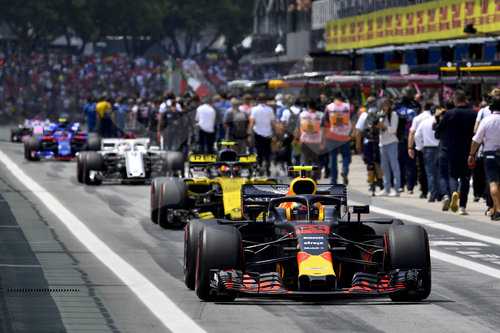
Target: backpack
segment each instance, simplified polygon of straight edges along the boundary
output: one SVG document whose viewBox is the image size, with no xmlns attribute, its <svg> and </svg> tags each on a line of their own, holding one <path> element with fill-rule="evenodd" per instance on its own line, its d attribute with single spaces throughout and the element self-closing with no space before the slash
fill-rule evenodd
<svg viewBox="0 0 500 333">
<path fill-rule="evenodd" d="M 246 114 L 238 110 L 233 110 L 233 115 L 232 134 L 233 138 L 238 139 L 242 139 L 247 138 L 247 130 L 248 120 Z"/>
<path fill-rule="evenodd" d="M 408 134 L 409 126 L 408 126 L 412 121 L 414 117 L 418 114 L 417 111 L 412 108 L 404 107 L 402 107 L 396 110 L 398 117 L 398 125 L 396 133 L 399 142 L 403 142 L 404 140 L 408 138 Z"/>
<path fill-rule="evenodd" d="M 289 134 L 289 135 L 293 135 L 300 122 L 300 109 L 299 111 L 295 113 L 290 109 L 290 116 L 285 126 L 285 132 Z"/>
</svg>

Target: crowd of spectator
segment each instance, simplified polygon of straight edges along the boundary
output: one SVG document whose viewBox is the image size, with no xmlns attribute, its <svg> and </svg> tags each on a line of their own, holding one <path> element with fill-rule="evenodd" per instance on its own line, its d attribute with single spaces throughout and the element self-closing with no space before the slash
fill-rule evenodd
<svg viewBox="0 0 500 333">
<path fill-rule="evenodd" d="M 165 81 L 170 60 L 156 57 L 91 56 L 57 53 L 33 53 L 28 55 L 19 53 L 4 54 L 0 50 L 0 116 L 4 122 L 21 122 L 38 114 L 42 117 L 54 119 L 61 117 L 73 119 L 79 115 L 81 108 L 89 97 L 99 98 L 104 91 L 112 98 L 155 98 L 164 95 L 167 89 Z M 217 55 L 215 56 L 199 56 L 192 59 L 199 67 L 206 80 L 212 84 L 217 91 L 222 91 L 229 81 L 237 79 L 255 79 L 275 77 L 287 73 L 287 69 L 270 66 L 256 66 L 247 62 L 235 64 L 225 56 Z M 175 61 L 180 65 L 182 58 Z"/>
</svg>

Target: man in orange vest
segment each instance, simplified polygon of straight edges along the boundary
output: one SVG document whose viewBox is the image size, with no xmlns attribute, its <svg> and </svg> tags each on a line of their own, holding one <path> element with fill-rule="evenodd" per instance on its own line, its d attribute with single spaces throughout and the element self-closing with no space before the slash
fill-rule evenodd
<svg viewBox="0 0 500 333">
<path fill-rule="evenodd" d="M 304 165 L 308 165 L 319 166 L 319 156 L 322 139 L 321 121 L 322 117 L 320 113 L 316 111 L 316 103 L 313 99 L 307 100 L 307 111 L 300 114 L 300 124 L 298 128 L 301 134 L 296 136 L 300 138 L 301 162 Z M 319 167 L 313 174 L 312 178 L 316 181 L 319 177 L 320 171 Z"/>
<path fill-rule="evenodd" d="M 326 107 L 326 109 L 322 119 L 321 125 L 323 129 L 323 136 L 327 139 L 322 142 L 322 148 L 327 148 L 330 154 L 331 176 L 331 180 L 333 184 L 337 183 L 338 172 L 337 159 L 337 155 L 341 153 L 343 161 L 341 176 L 342 176 L 344 186 L 348 184 L 348 179 L 349 165 L 351 161 L 351 153 L 350 144 L 352 128 L 353 128 L 351 121 L 351 109 L 349 103 L 344 102 L 343 95 L 339 92 L 334 97 L 334 101 Z"/>
</svg>

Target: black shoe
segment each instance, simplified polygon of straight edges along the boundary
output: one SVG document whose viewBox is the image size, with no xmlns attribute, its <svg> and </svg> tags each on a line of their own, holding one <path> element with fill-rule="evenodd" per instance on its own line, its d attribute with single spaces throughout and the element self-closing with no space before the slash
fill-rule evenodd
<svg viewBox="0 0 500 333">
<path fill-rule="evenodd" d="M 491 215 L 491 220 L 494 221 L 500 221 L 500 212 L 496 212 Z"/>
<path fill-rule="evenodd" d="M 475 202 L 479 202 L 480 198 L 480 196 L 474 196 L 473 202 L 474 201 Z"/>
<path fill-rule="evenodd" d="M 424 199 L 428 198 L 427 197 L 427 195 L 423 193 L 421 193 L 419 197 L 419 198 Z"/>
<path fill-rule="evenodd" d="M 343 180 L 343 184 L 346 185 L 348 185 L 348 181 L 349 183 L 347 173 L 343 172 L 342 171 L 341 176 Z"/>
<path fill-rule="evenodd" d="M 428 199 L 428 202 L 434 202 L 437 200 L 435 198 L 431 197 Z"/>
</svg>

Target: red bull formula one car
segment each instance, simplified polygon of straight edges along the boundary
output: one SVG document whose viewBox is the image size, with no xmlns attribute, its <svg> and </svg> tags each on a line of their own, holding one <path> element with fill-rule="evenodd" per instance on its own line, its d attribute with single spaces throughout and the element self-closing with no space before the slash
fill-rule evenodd
<svg viewBox="0 0 500 333">
<path fill-rule="evenodd" d="M 303 174 L 312 167 L 295 167 L 292 171 L 301 171 L 302 175 L 292 181 L 290 185 L 243 185 L 241 193 L 242 211 L 247 220 L 233 221 L 224 219 L 192 220 L 185 229 L 185 259 L 184 264 L 185 282 L 188 287 L 195 290 L 198 297 L 206 301 L 231 301 L 240 296 L 310 297 L 361 296 L 388 296 L 395 301 L 417 301 L 427 298 L 431 290 L 431 265 L 427 232 L 421 226 L 404 225 L 402 221 L 393 219 L 361 219 L 360 215 L 369 212 L 369 206 L 347 206 L 346 186 L 337 184 L 331 185 L 318 185 Z M 353 214 L 358 217 L 351 220 Z"/>
</svg>

